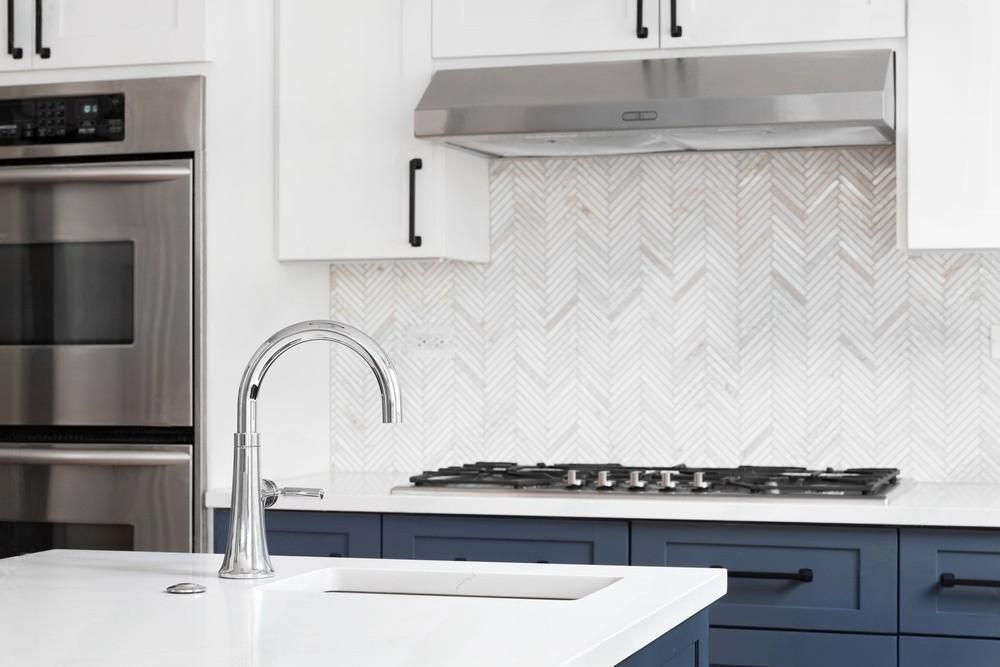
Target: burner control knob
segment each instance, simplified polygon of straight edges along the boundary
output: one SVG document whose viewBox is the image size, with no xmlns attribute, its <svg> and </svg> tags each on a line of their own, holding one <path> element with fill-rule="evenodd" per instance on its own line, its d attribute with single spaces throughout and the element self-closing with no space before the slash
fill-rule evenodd
<svg viewBox="0 0 1000 667">
<path fill-rule="evenodd" d="M 566 488 L 580 488 L 583 483 L 578 476 L 578 471 L 574 469 L 567 470 L 567 472 L 564 481 Z"/>
<path fill-rule="evenodd" d="M 629 489 L 635 491 L 639 491 L 644 489 L 647 483 L 641 479 L 642 474 L 641 471 L 631 471 L 629 474 Z"/>
<path fill-rule="evenodd" d="M 597 479 L 594 486 L 599 490 L 611 490 L 616 482 L 612 478 L 611 480 L 609 471 L 603 470 L 597 472 Z"/>
<path fill-rule="evenodd" d="M 677 473 L 672 470 L 669 471 L 660 471 L 660 482 L 662 491 L 671 491 L 677 489 L 677 482 L 673 480 L 673 476 Z"/>
<path fill-rule="evenodd" d="M 703 490 L 709 488 L 709 483 L 704 480 L 705 475 L 704 472 L 693 472 L 693 479 L 690 486 L 694 489 Z"/>
</svg>

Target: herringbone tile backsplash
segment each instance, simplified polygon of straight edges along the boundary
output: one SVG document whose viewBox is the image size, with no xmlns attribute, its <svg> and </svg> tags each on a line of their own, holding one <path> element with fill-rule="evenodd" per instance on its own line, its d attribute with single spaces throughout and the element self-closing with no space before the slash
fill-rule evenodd
<svg viewBox="0 0 1000 667">
<path fill-rule="evenodd" d="M 331 363 L 333 469 L 414 472 L 437 466 L 488 459 L 526 462 L 607 461 L 647 465 L 775 464 L 813 466 L 899 466 L 907 476 L 924 480 L 1000 480 L 1000 362 L 989 358 L 989 324 L 1000 323 L 1000 254 L 908 254 L 895 249 L 894 152 L 879 148 L 494 162 L 492 182 L 492 263 L 424 263 L 341 265 L 331 268 L 331 315 L 366 330 L 387 347 L 397 364 L 403 391 L 405 424 L 380 426 L 376 386 L 366 367 L 350 354 L 336 352 Z"/>
</svg>

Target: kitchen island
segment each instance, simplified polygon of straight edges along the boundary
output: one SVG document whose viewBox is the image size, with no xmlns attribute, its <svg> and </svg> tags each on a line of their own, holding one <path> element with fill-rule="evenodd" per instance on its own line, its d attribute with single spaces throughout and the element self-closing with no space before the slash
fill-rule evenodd
<svg viewBox="0 0 1000 667">
<path fill-rule="evenodd" d="M 217 577 L 220 555 L 55 550 L 0 561 L 0 642 L 3 664 L 24 666 L 195 665 L 259 666 L 305 664 L 413 666 L 612 666 L 640 654 L 625 664 L 695 666 L 707 664 L 705 609 L 727 591 L 724 570 L 274 557 L 277 576 L 263 580 L 224 580 Z M 183 582 L 202 584 L 206 590 L 201 594 L 171 595 L 165 588 Z"/>
</svg>

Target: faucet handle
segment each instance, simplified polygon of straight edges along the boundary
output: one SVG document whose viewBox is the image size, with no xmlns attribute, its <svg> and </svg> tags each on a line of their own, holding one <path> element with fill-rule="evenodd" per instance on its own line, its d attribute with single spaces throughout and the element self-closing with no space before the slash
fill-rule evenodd
<svg viewBox="0 0 1000 667">
<path fill-rule="evenodd" d="M 277 501 L 280 496 L 311 497 L 323 499 L 325 491 L 319 488 L 297 487 L 283 487 L 279 488 L 276 483 L 268 479 L 261 479 L 261 498 L 265 509 L 272 507 Z"/>
</svg>

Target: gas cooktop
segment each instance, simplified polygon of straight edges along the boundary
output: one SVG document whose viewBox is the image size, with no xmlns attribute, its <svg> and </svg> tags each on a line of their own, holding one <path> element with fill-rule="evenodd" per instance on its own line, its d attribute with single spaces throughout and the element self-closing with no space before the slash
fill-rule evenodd
<svg viewBox="0 0 1000 667">
<path fill-rule="evenodd" d="M 478 462 L 421 473 L 410 478 L 413 490 L 508 490 L 586 494 L 597 493 L 673 496 L 814 497 L 838 497 L 883 499 L 899 484 L 899 470 L 870 468 L 810 470 L 805 468 L 742 466 L 734 468 L 701 468 L 682 465 L 666 467 L 634 467 L 617 464 L 548 464 L 525 465 L 503 462 Z"/>
</svg>

